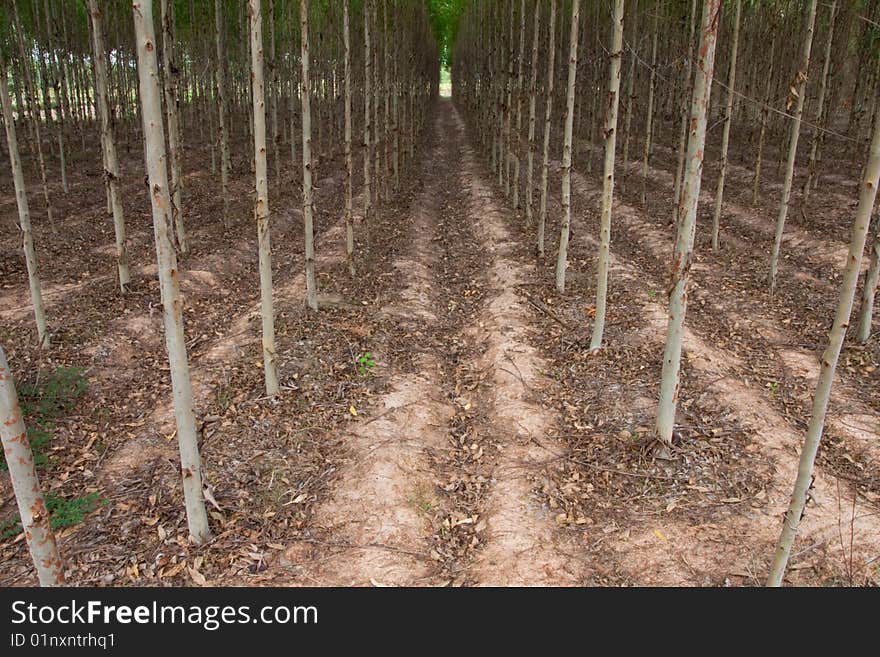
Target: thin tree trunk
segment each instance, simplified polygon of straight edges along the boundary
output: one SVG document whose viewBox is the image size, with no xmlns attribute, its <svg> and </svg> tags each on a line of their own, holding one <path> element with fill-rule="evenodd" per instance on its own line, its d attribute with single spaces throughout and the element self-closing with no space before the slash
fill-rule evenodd
<svg viewBox="0 0 880 657">
<path fill-rule="evenodd" d="M 657 61 L 657 53 L 659 29 L 659 7 L 655 7 L 653 30 L 652 53 L 647 112 L 646 119 L 645 138 L 643 154 L 641 204 L 644 208 L 647 204 L 647 180 L 649 168 L 649 163 L 652 150 L 655 92 Z"/>
<path fill-rule="evenodd" d="M 556 287 L 559 292 L 564 292 L 571 219 L 571 188 L 572 146 L 576 77 L 577 73 L 579 24 L 579 0 L 573 0 L 572 4 L 570 46 L 567 91 L 567 101 L 564 128 L 564 139 L 562 165 L 562 199 L 563 219 L 556 268 Z"/>
<path fill-rule="evenodd" d="M 178 247 L 183 254 L 189 252 L 184 224 L 184 216 L 182 202 L 182 191 L 183 181 L 181 167 L 180 129 L 178 111 L 178 76 L 175 58 L 175 46 L 174 5 L 173 0 L 161 0 L 161 16 L 163 28 L 163 39 L 162 58 L 163 62 L 165 110 L 167 119 L 169 152 L 172 192 L 172 217 Z"/>
<path fill-rule="evenodd" d="M 364 0 L 364 23 L 365 57 L 364 98 L 364 217 L 364 226 L 369 237 L 369 224 L 371 216 L 372 198 L 371 162 L 372 158 L 371 143 L 372 115 L 371 111 L 372 59 L 372 49 L 370 29 L 371 16 L 370 5 L 370 0 Z"/>
<path fill-rule="evenodd" d="M 553 95 L 555 49 L 554 45 L 557 1 L 551 0 L 550 19 L 548 27 L 549 32 L 548 63 L 548 70 L 546 82 L 546 93 L 545 120 L 543 146 L 542 186 L 537 236 L 537 251 L 539 256 L 544 256 L 544 240 L 546 220 L 549 167 L 549 149 Z"/>
<path fill-rule="evenodd" d="M 716 190 L 712 232 L 712 249 L 716 251 L 719 247 L 720 222 L 723 206 L 724 186 L 728 163 L 728 155 L 735 89 L 737 60 L 740 29 L 742 0 L 734 0 L 734 28 L 730 54 L 729 72 L 727 83 L 727 94 L 722 141 L 721 164 L 719 177 Z"/>
<path fill-rule="evenodd" d="M 518 210 L 520 206 L 520 180 L 522 152 L 522 108 L 524 77 L 523 76 L 525 45 L 526 19 L 526 5 L 525 0 L 520 0 L 520 29 L 518 67 L 516 90 L 516 112 L 515 135 L 514 170 L 513 187 L 513 201 L 514 209 Z"/>
<path fill-rule="evenodd" d="M 230 202 L 229 193 L 230 160 L 229 141 L 229 124 L 227 116 L 229 98 L 227 94 L 225 70 L 226 66 L 225 29 L 222 7 L 222 0 L 215 0 L 215 14 L 216 48 L 217 56 L 216 73 L 218 97 L 217 101 L 219 116 L 220 155 L 221 183 L 223 202 L 223 223 L 226 228 L 230 228 L 229 206 Z"/>
<path fill-rule="evenodd" d="M 49 349 L 50 339 L 44 308 L 31 226 L 29 207 L 23 169 L 18 147 L 16 132 L 8 86 L 8 78 L 5 60 L 0 48 L 0 99 L 12 172 L 23 247 L 28 275 L 30 296 L 34 311 L 39 341 L 42 349 Z"/>
<path fill-rule="evenodd" d="M 760 188 L 764 146 L 765 142 L 769 116 L 769 105 L 771 98 L 774 64 L 774 58 L 776 46 L 776 38 L 775 31 L 771 41 L 769 60 L 769 67 L 764 94 L 764 106 L 761 110 L 761 124 L 754 170 L 753 189 L 753 205 L 757 205 Z"/>
<path fill-rule="evenodd" d="M 868 270 L 866 274 L 862 294 L 859 321 L 857 331 L 857 340 L 862 344 L 867 343 L 871 335 L 874 301 L 880 275 L 880 218 L 877 218 Z"/>
<path fill-rule="evenodd" d="M 825 105 L 833 43 L 835 23 L 837 15 L 837 0 L 833 0 L 830 9 L 828 34 L 825 47 L 823 67 L 816 113 L 816 125 L 811 145 L 807 168 L 808 176 L 803 188 L 802 201 L 804 205 L 807 203 L 810 192 L 816 179 L 816 166 L 819 146 L 821 142 L 827 120 L 825 109 Z"/>
<path fill-rule="evenodd" d="M 689 124 L 692 128 L 689 133 L 686 166 L 682 195 L 678 214 L 680 218 L 678 225 L 672 265 L 667 334 L 663 360 L 660 396 L 657 415 L 657 433 L 660 440 L 670 445 L 672 441 L 678 395 L 680 364 L 684 323 L 687 307 L 687 288 L 692 261 L 697 211 L 700 189 L 708 110 L 712 83 L 721 0 L 704 0 L 699 58 L 695 77 Z"/>
<path fill-rule="evenodd" d="M 635 100 L 634 85 L 637 71 L 636 64 L 638 57 L 638 51 L 637 46 L 640 36 L 638 29 L 638 0 L 632 0 L 631 14 L 632 18 L 631 43 L 629 43 L 630 55 L 630 65 L 628 74 L 626 94 L 626 108 L 624 126 L 624 136 L 622 170 L 623 174 L 621 185 L 625 185 L 629 177 L 628 170 L 631 126 Z"/>
<path fill-rule="evenodd" d="M 64 569 L 51 526 L 51 518 L 45 504 L 35 467 L 33 453 L 29 443 L 18 400 L 13 377 L 2 346 L 0 346 L 0 436 L 23 530 L 41 586 L 61 586 L 65 583 Z M 1 64 L 3 83 L 0 93 L 9 106 L 5 64 Z"/>
<path fill-rule="evenodd" d="M 880 123 L 875 123 L 874 134 L 864 177 L 860 190 L 859 203 L 853 227 L 849 251 L 844 271 L 839 300 L 828 343 L 821 360 L 821 367 L 813 403 L 811 419 L 801 454 L 798 471 L 790 504 L 783 523 L 783 528 L 777 544 L 768 580 L 768 586 L 781 586 L 799 523 L 805 508 L 808 493 L 812 480 L 815 461 L 822 436 L 834 375 L 850 318 L 872 211 L 880 182 Z"/>
<path fill-rule="evenodd" d="M 312 176 L 310 87 L 309 68 L 309 8 L 310 0 L 300 0 L 301 42 L 302 90 L 302 133 L 303 183 L 303 210 L 305 241 L 305 259 L 307 298 L 307 306 L 314 311 L 318 310 L 315 274 L 313 222 L 313 201 Z"/>
<path fill-rule="evenodd" d="M 691 80 L 692 66 L 694 54 L 694 38 L 697 4 L 696 0 L 691 0 L 690 15 L 690 26 L 688 42 L 688 52 L 682 84 L 680 113 L 681 117 L 676 174 L 674 182 L 673 205 L 673 224 L 677 225 L 679 220 L 678 213 L 681 198 L 682 178 L 685 171 L 685 157 L 687 144 L 688 126 L 687 103 Z"/>
<path fill-rule="evenodd" d="M 792 121 L 786 172 L 782 193 L 771 256 L 769 280 L 770 295 L 775 291 L 777 272 L 785 221 L 787 216 L 792 187 L 798 143 L 805 99 L 806 83 L 809 67 L 817 4 L 817 0 L 811 0 L 807 28 L 805 35 L 801 64 L 793 87 L 796 93 L 794 117 Z"/>
<path fill-rule="evenodd" d="M 609 259 L 611 235 L 612 205 L 613 205 L 616 144 L 621 74 L 621 60 L 623 53 L 623 22 L 624 0 L 615 0 L 613 11 L 613 31 L 609 70 L 608 103 L 604 128 L 605 142 L 605 152 L 601 217 L 600 222 L 600 238 L 597 267 L 596 312 L 591 341 L 591 349 L 596 350 L 602 347 L 604 328 L 606 317 Z"/>
<path fill-rule="evenodd" d="M 171 201 L 165 159 L 165 144 L 152 7 L 152 0 L 132 0 L 136 41 L 142 120 L 154 230 L 165 331 L 166 344 L 169 360 L 185 501 L 190 537 L 197 544 L 203 543 L 210 535 L 202 488 L 202 467 L 198 449 L 192 390 L 187 355 L 177 261 L 171 238 Z"/>
<path fill-rule="evenodd" d="M 270 234 L 270 214 L 268 194 L 268 172 L 266 138 L 266 118 L 263 59 L 261 0 L 249 0 L 253 96 L 255 172 L 256 196 L 255 213 L 258 241 L 261 301 L 262 339 L 263 363 L 266 393 L 269 397 L 278 394 L 279 388 L 276 366 L 276 358 Z"/>
<path fill-rule="evenodd" d="M 107 93 L 106 50 L 104 39 L 102 14 L 97 0 L 89 0 L 89 13 L 91 18 L 94 55 L 93 61 L 95 72 L 95 88 L 101 123 L 101 141 L 103 150 L 105 170 L 104 175 L 113 218 L 116 247 L 116 255 L 119 289 L 124 293 L 130 283 L 130 276 L 126 240 L 126 229 L 119 187 L 119 166 L 116 151 L 114 131 Z"/>
<path fill-rule="evenodd" d="M 353 253 L 354 255 L 354 241 L 352 217 L 353 213 L 353 166 L 352 143 L 352 101 L 351 76 L 350 15 L 350 0 L 343 0 L 344 57 L 344 112 L 345 128 L 344 126 L 346 180 L 345 203 L 346 253 L 350 276 L 355 276 Z"/>
<path fill-rule="evenodd" d="M 533 33 L 529 108 L 528 146 L 527 162 L 525 216 L 526 226 L 531 228 L 533 209 L 533 175 L 536 117 L 537 76 L 538 68 L 538 51 L 540 27 L 541 2 L 535 1 Z"/>
</svg>

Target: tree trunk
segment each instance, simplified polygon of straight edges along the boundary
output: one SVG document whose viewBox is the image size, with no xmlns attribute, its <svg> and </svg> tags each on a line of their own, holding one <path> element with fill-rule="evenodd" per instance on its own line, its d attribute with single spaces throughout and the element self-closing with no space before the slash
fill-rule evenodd
<svg viewBox="0 0 880 657">
<path fill-rule="evenodd" d="M 152 7 L 152 0 L 133 0 L 132 5 L 136 39 L 142 123 L 155 238 L 166 344 L 169 360 L 188 526 L 191 539 L 198 544 L 203 543 L 210 534 L 202 490 L 202 472 L 193 407 L 193 396 L 187 357 L 177 261 L 171 238 L 171 203 L 165 159 L 165 144 Z"/>
<path fill-rule="evenodd" d="M 105 170 L 104 174 L 107 192 L 111 202 L 115 236 L 118 279 L 120 290 L 124 293 L 130 283 L 130 276 L 126 240 L 126 231 L 119 187 L 119 168 L 116 150 L 114 132 L 107 93 L 106 52 L 102 14 L 97 0 L 89 0 L 89 13 L 91 18 L 94 55 L 93 61 L 95 72 L 95 87 L 101 122 L 101 142 L 103 151 Z"/>
<path fill-rule="evenodd" d="M 652 151 L 653 128 L 657 61 L 657 53 L 659 28 L 659 9 L 655 8 L 653 27 L 653 33 L 651 67 L 646 122 L 642 170 L 642 181 L 641 204 L 644 208 L 647 204 L 647 193 L 646 189 L 650 158 Z"/>
<path fill-rule="evenodd" d="M 632 0 L 631 14 L 632 18 L 631 42 L 628 44 L 630 52 L 630 64 L 628 74 L 626 94 L 626 107 L 624 127 L 624 138 L 622 167 L 623 177 L 621 184 L 626 185 L 629 177 L 628 168 L 631 125 L 635 101 L 634 85 L 637 71 L 636 64 L 638 57 L 638 51 L 637 46 L 640 36 L 638 29 L 638 19 L 639 13 L 638 0 Z"/>
<path fill-rule="evenodd" d="M 862 294 L 859 322 L 857 330 L 857 340 L 862 344 L 867 343 L 871 335 L 874 300 L 880 274 L 880 218 L 877 218 L 868 270 L 866 274 Z"/>
<path fill-rule="evenodd" d="M 372 157 L 371 146 L 371 117 L 372 54 L 370 32 L 370 0 L 364 0 L 364 22 L 365 56 L 364 97 L 364 213 L 363 219 L 365 228 L 369 237 L 369 222 L 371 214 L 372 200 L 371 161 Z"/>
<path fill-rule="evenodd" d="M 728 152 L 734 99 L 735 95 L 736 71 L 740 29 L 741 12 L 742 0 L 734 0 L 735 11 L 733 34 L 731 47 L 723 132 L 722 141 L 721 164 L 719 177 L 716 191 L 712 230 L 712 249 L 716 251 L 719 247 L 720 222 L 723 206 L 723 199 L 725 179 L 728 163 Z"/>
<path fill-rule="evenodd" d="M 516 89 L 516 113 L 515 132 L 514 161 L 513 196 L 513 202 L 514 210 L 518 210 L 520 206 L 520 182 L 521 162 L 522 156 L 521 149 L 523 87 L 524 83 L 523 74 L 525 47 L 526 17 L 526 7 L 525 0 L 520 0 L 519 55 L 517 63 L 518 67 Z"/>
<path fill-rule="evenodd" d="M 680 113 L 681 117 L 681 125 L 679 135 L 678 153 L 676 174 L 674 182 L 673 207 L 673 224 L 677 225 L 679 221 L 678 212 L 680 206 L 682 177 L 685 171 L 685 159 L 688 130 L 687 100 L 691 82 L 692 65 L 694 54 L 694 37 L 697 5 L 696 0 L 691 0 L 690 15 L 690 27 L 688 41 L 687 57 L 682 85 Z M 704 13 L 706 8 L 704 5 Z"/>
<path fill-rule="evenodd" d="M 533 209 L 533 177 L 536 113 L 537 78 L 538 66 L 538 51 L 540 27 L 541 2 L 535 1 L 533 33 L 529 108 L 528 146 L 527 163 L 525 212 L 526 226 L 531 228 Z"/>
<path fill-rule="evenodd" d="M 720 0 L 704 0 L 699 61 L 696 71 L 689 123 L 691 129 L 689 134 L 685 175 L 680 206 L 678 212 L 679 220 L 672 264 L 667 334 L 663 360 L 661 386 L 657 417 L 657 437 L 665 443 L 671 444 L 678 396 L 680 364 L 684 322 L 687 306 L 687 288 L 692 260 L 698 202 L 699 198 L 709 102 L 714 71 L 715 50 L 719 25 Z"/>
<path fill-rule="evenodd" d="M 600 349 L 602 345 L 606 313 L 609 259 L 614 182 L 616 146 L 621 72 L 621 60 L 623 53 L 623 22 L 624 0 L 615 0 L 613 11 L 613 31 L 609 70 L 608 101 L 604 130 L 605 140 L 605 150 L 600 237 L 597 268 L 596 312 L 591 341 L 591 350 Z"/>
<path fill-rule="evenodd" d="M 4 57 L 0 48 L 0 98 L 9 154 L 19 218 L 19 223 L 22 234 L 23 247 L 28 275 L 30 296 L 34 311 L 39 341 L 42 349 L 48 349 L 50 345 L 50 338 L 45 315 L 32 232 L 25 180 L 17 141 L 15 125 L 8 88 L 8 77 Z"/>
<path fill-rule="evenodd" d="M 163 39 L 162 58 L 163 62 L 165 107 L 168 129 L 169 161 L 171 174 L 172 198 L 172 216 L 178 248 L 184 255 L 188 251 L 182 202 L 182 191 L 183 181 L 181 167 L 180 129 L 178 111 L 178 74 L 175 59 L 175 21 L 173 0 L 161 0 L 161 16 L 163 28 Z"/>
<path fill-rule="evenodd" d="M 803 203 L 805 206 L 814 182 L 817 178 L 816 173 L 816 166 L 819 146 L 822 141 L 827 120 L 825 106 L 834 35 L 835 23 L 837 15 L 837 0 L 833 0 L 830 8 L 828 33 L 825 47 L 823 67 L 816 113 L 816 125 L 811 145 L 807 168 L 808 177 L 803 188 Z"/>
<path fill-rule="evenodd" d="M 550 19 L 548 27 L 549 32 L 548 63 L 548 72 L 545 84 L 546 88 L 545 124 L 544 128 L 543 153 L 540 211 L 538 224 L 537 241 L 537 251 L 539 256 L 544 256 L 544 239 L 546 219 L 549 169 L 549 152 L 552 108 L 553 100 L 554 65 L 555 53 L 554 41 L 555 37 L 556 12 L 557 0 L 550 0 Z"/>
<path fill-rule="evenodd" d="M 860 271 L 860 265 L 868 231 L 872 211 L 880 182 L 880 123 L 876 123 L 868 161 L 860 191 L 859 202 L 853 227 L 849 251 L 844 271 L 839 300 L 828 343 L 821 360 L 821 368 L 814 398 L 811 419 L 801 454 L 797 476 L 789 508 L 785 515 L 782 531 L 776 547 L 767 586 L 780 586 L 782 581 L 800 520 L 803 514 L 812 480 L 815 460 L 819 447 L 836 367 L 849 322 Z"/>
<path fill-rule="evenodd" d="M 556 287 L 559 292 L 564 292 L 565 286 L 565 276 L 567 265 L 567 255 L 571 218 L 571 179 L 572 157 L 572 140 L 574 113 L 576 77 L 577 71 L 579 12 L 579 0 L 573 0 L 572 5 L 570 47 L 567 92 L 567 100 L 564 129 L 564 138 L 562 168 L 562 203 L 563 215 L 556 269 Z"/>
<path fill-rule="evenodd" d="M 300 0 L 301 46 L 302 88 L 302 147 L 303 169 L 303 211 L 305 242 L 305 261 L 307 296 L 307 306 L 316 312 L 318 310 L 315 274 L 313 223 L 313 201 L 312 176 L 310 87 L 309 68 L 309 8 L 310 0 Z"/>
<path fill-rule="evenodd" d="M 219 124 L 221 183 L 223 202 L 223 223 L 226 228 L 230 228 L 229 206 L 230 202 L 229 193 L 230 160 L 229 141 L 229 125 L 227 115 L 229 99 L 227 94 L 225 69 L 226 65 L 225 28 L 222 6 L 222 0 L 215 0 L 215 21 L 217 58 L 216 71 L 216 79 L 218 96 L 217 103 L 219 115 Z"/>
<path fill-rule="evenodd" d="M 354 252 L 353 217 L 353 166 L 352 143 L 352 107 L 351 74 L 350 15 L 350 0 L 343 0 L 344 58 L 344 124 L 346 182 L 345 203 L 346 254 L 350 275 L 355 276 L 353 256 Z M 397 159 L 395 166 L 397 169 Z"/>
<path fill-rule="evenodd" d="M 33 455 L 18 400 L 13 377 L 2 346 L 0 346 L 0 436 L 18 509 L 22 527 L 41 586 L 62 586 L 65 580 L 64 569 L 51 526 L 51 518 L 45 504 L 35 467 Z M 9 105 L 5 64 L 0 64 L 2 71 L 2 94 L 5 106 Z M 7 121 L 7 131 L 11 130 Z M 6 114 L 8 120 L 12 114 Z M 11 129 L 14 135 L 14 125 Z"/>
<path fill-rule="evenodd" d="M 255 173 L 256 196 L 255 213 L 258 241 L 261 301 L 263 367 L 267 396 L 275 396 L 279 390 L 276 366 L 276 359 L 272 281 L 270 228 L 270 214 L 268 194 L 268 172 L 266 138 L 266 114 L 264 81 L 261 0 L 249 0 L 253 94 Z"/>
<path fill-rule="evenodd" d="M 817 0 L 811 0 L 800 68 L 796 74 L 796 78 L 792 87 L 796 93 L 794 117 L 792 121 L 789 146 L 786 172 L 776 226 L 770 264 L 769 285 L 771 296 L 775 290 L 779 258 L 785 222 L 787 215 L 793 181 L 798 142 L 805 98 L 806 84 L 809 67 L 817 4 Z"/>
</svg>

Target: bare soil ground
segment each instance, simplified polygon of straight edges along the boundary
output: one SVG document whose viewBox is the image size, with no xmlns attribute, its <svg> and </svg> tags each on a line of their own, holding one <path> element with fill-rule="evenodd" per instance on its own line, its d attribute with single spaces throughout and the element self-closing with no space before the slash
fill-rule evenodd
<svg viewBox="0 0 880 657">
<path fill-rule="evenodd" d="M 560 211 L 557 174 L 551 177 L 547 256 L 535 258 L 533 230 L 503 196 L 451 101 L 439 101 L 397 194 L 385 199 L 367 225 L 357 216 L 357 276 L 348 274 L 341 217 L 344 179 L 339 158 L 329 153 L 318 166 L 318 280 L 324 308 L 315 316 L 302 306 L 301 212 L 293 168 L 271 187 L 279 362 L 283 393 L 276 401 L 263 397 L 260 359 L 257 262 L 248 162 L 236 160 L 232 231 L 221 227 L 217 180 L 203 169 L 206 152 L 190 153 L 185 200 L 193 253 L 181 261 L 187 329 L 214 539 L 202 547 L 187 544 L 147 200 L 137 151 L 127 156 L 125 197 L 135 281 L 129 294 L 116 294 L 109 222 L 96 161 L 73 162 L 70 195 L 56 189 L 58 232 L 43 224 L 40 194 L 31 193 L 43 283 L 55 346 L 44 354 L 36 346 L 10 180 L 0 182 L 0 337 L 19 380 L 32 384 L 58 366 L 84 366 L 90 387 L 78 406 L 58 421 L 41 476 L 45 488 L 67 499 L 96 491 L 104 502 L 81 523 L 60 532 L 60 545 L 73 584 L 164 586 L 194 584 L 319 585 L 752 585 L 762 583 L 792 485 L 828 322 L 833 310 L 853 200 L 851 187 L 825 180 L 804 211 L 791 213 L 777 293 L 767 296 L 765 278 L 779 181 L 769 165 L 759 205 L 751 205 L 750 162 L 736 159 L 728 180 L 721 250 L 712 253 L 707 240 L 717 169 L 707 166 L 684 358 L 678 435 L 672 449 L 651 442 L 664 336 L 674 154 L 658 147 L 646 184 L 648 204 L 642 208 L 639 167 L 622 172 L 614 214 L 607 348 L 595 356 L 588 352 L 601 183 L 597 176 L 601 154 L 584 143 L 577 153 L 573 181 L 574 220 L 568 292 L 555 293 L 552 268 Z M 877 584 L 880 579 L 880 387 L 877 342 L 865 348 L 846 347 L 819 467 L 787 582 L 804 585 Z M 21 535 L 0 540 L 0 584 L 35 583 Z M 15 511 L 9 480 L 0 474 L 2 518 Z M 846 173 L 850 166 L 830 151 L 824 167 Z M 369 352 L 375 365 L 358 368 L 358 357 Z"/>
</svg>

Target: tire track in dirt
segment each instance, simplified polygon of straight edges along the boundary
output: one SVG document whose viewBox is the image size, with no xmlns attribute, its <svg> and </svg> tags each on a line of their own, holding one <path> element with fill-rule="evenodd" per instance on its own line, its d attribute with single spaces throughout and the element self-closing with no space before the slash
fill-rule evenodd
<svg viewBox="0 0 880 657">
<path fill-rule="evenodd" d="M 577 555 L 580 550 L 572 536 L 561 533 L 550 511 L 535 495 L 535 484 L 547 462 L 564 450 L 550 434 L 554 424 L 553 412 L 542 406 L 542 393 L 551 383 L 542 374 L 546 364 L 531 343 L 530 312 L 517 292 L 517 284 L 534 274 L 535 268 L 515 261 L 512 251 L 515 244 L 505 224 L 505 206 L 477 162 L 473 149 L 468 145 L 462 149 L 460 184 L 467 196 L 468 217 L 484 250 L 485 265 L 488 270 L 488 298 L 476 324 L 468 330 L 469 339 L 482 347 L 477 366 L 484 373 L 490 386 L 479 398 L 486 406 L 484 417 L 489 418 L 480 429 L 490 434 L 488 440 L 496 443 L 499 452 L 489 472 L 490 488 L 481 505 L 486 524 L 484 543 L 468 571 L 477 584 L 491 586 L 553 586 L 582 584 L 587 575 L 585 564 Z M 463 122 L 456 111 L 454 140 L 459 143 L 465 142 Z"/>
<path fill-rule="evenodd" d="M 387 363 L 392 386 L 345 436 L 349 452 L 330 497 L 316 508 L 314 525 L 321 528 L 310 540 L 298 541 L 286 549 L 279 563 L 298 584 L 347 586 L 407 586 L 439 583 L 437 568 L 428 551 L 434 527 L 432 511 L 437 505 L 435 491 L 436 477 L 429 453 L 446 449 L 446 430 L 454 410 L 444 398 L 442 387 L 443 372 L 435 354 L 423 352 L 415 356 L 416 372 L 404 372 Z M 435 122 L 432 150 L 423 160 L 421 176 L 427 183 L 409 210 L 413 218 L 410 228 L 409 252 L 394 259 L 394 267 L 406 282 L 397 299 L 389 299 L 381 312 L 396 320 L 402 332 L 416 332 L 424 325 L 436 324 L 432 245 L 437 219 L 450 171 L 444 156 L 440 124 Z M 381 344 L 374 353 L 375 360 L 385 366 Z"/>
</svg>

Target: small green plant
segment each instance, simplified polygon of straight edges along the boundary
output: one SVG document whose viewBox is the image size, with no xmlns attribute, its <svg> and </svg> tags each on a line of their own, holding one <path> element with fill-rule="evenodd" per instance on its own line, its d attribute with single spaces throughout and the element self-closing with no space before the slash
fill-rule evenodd
<svg viewBox="0 0 880 657">
<path fill-rule="evenodd" d="M 649 290 L 647 293 L 650 299 L 655 300 L 658 298 L 658 292 L 654 290 Z"/>
<path fill-rule="evenodd" d="M 34 456 L 35 466 L 42 467 L 48 463 L 47 452 L 54 428 L 54 419 L 70 412 L 86 390 L 88 384 L 82 367 L 58 367 L 48 378 L 41 382 L 19 384 L 17 393 L 27 429 L 27 435 Z M 0 452 L 0 471 L 7 468 L 4 456 Z"/>
<path fill-rule="evenodd" d="M 86 515 L 96 509 L 99 503 L 103 504 L 105 501 L 101 500 L 97 493 L 90 493 L 84 496 L 67 499 L 51 494 L 46 495 L 45 502 L 51 518 L 51 529 L 58 530 L 81 523 Z"/>
<path fill-rule="evenodd" d="M 22 530 L 22 528 L 18 516 L 13 516 L 0 521 L 0 540 L 5 540 L 17 536 Z"/>
<path fill-rule="evenodd" d="M 357 358 L 357 370 L 359 374 L 366 375 L 376 365 L 371 352 L 365 352 Z"/>
<path fill-rule="evenodd" d="M 779 389 L 779 381 L 772 381 L 767 384 L 771 397 L 775 397 L 778 393 Z"/>
</svg>

